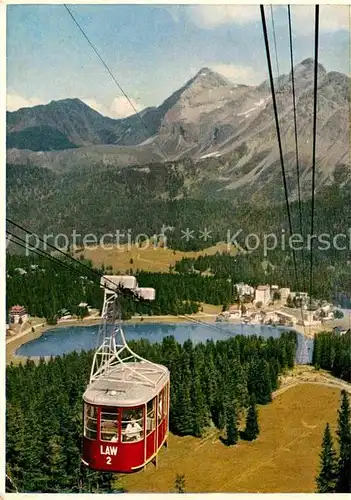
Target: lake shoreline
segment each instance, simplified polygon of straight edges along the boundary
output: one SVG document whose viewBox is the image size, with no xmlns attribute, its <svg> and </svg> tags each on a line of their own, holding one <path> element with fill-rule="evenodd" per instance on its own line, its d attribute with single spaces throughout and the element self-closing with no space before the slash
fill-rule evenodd
<svg viewBox="0 0 351 500">
<path fill-rule="evenodd" d="M 55 325 L 48 325 L 47 323 L 35 326 L 35 331 L 31 332 L 31 325 L 28 325 L 27 330 L 20 334 L 6 340 L 6 364 L 13 363 L 23 363 L 30 359 L 36 362 L 41 358 L 38 356 L 24 356 L 15 353 L 23 345 L 40 337 L 48 331 L 59 330 L 60 328 L 90 326 L 99 325 L 101 322 L 101 317 L 95 317 L 87 317 L 82 320 L 74 319 L 60 322 Z M 173 315 L 151 316 L 135 316 L 130 319 L 122 322 L 126 325 L 135 324 L 168 324 L 175 325 L 183 323 L 211 325 L 213 327 L 216 323 L 216 314 L 197 313 L 192 315 L 181 315 L 177 316 Z M 252 327 L 268 326 L 270 325 L 250 324 L 243 324 L 241 319 L 233 319 L 228 322 L 221 322 L 216 325 L 240 325 Z M 304 327 L 297 325 L 294 327 L 286 327 L 286 330 L 293 330 L 300 334 L 304 335 Z M 315 331 L 309 331 L 305 337 L 313 338 Z M 51 356 L 44 356 L 44 359 L 50 359 Z M 276 325 L 275 327 L 282 327 L 282 325 Z"/>
<path fill-rule="evenodd" d="M 41 357 L 23 356 L 15 354 L 18 349 L 23 345 L 42 336 L 45 332 L 62 328 L 69 327 L 92 326 L 101 324 L 101 317 L 89 317 L 82 320 L 74 319 L 60 322 L 53 325 L 46 324 L 37 325 L 33 325 L 35 332 L 32 331 L 32 325 L 28 325 L 27 330 L 20 334 L 6 339 L 6 364 L 25 362 L 29 359 L 36 361 Z M 134 317 L 128 320 L 123 321 L 123 324 L 160 323 L 167 323 L 176 324 L 188 321 L 205 321 L 209 323 L 214 323 L 216 315 L 203 315 L 192 315 L 188 317 L 171 315 Z"/>
</svg>

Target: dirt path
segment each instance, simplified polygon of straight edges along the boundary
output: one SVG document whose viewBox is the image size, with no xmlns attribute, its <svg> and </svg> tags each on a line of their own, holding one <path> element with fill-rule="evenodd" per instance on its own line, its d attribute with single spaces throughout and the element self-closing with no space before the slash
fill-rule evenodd
<svg viewBox="0 0 351 500">
<path fill-rule="evenodd" d="M 316 370 L 311 366 L 306 366 L 305 369 L 296 372 L 296 367 L 294 372 L 290 375 L 287 375 L 285 379 L 283 378 L 281 387 L 276 391 L 272 393 L 272 399 L 276 398 L 276 397 L 290 389 L 298 385 L 303 384 L 309 384 L 320 385 L 333 388 L 338 388 L 346 390 L 347 392 L 351 394 L 351 385 L 345 381 L 338 379 L 334 377 L 330 374 L 326 372 L 320 372 Z"/>
<path fill-rule="evenodd" d="M 14 335 L 6 340 L 6 345 L 23 337 L 29 334 L 32 330 L 33 327 L 35 331 L 36 330 L 46 324 L 45 320 L 44 322 L 37 324 L 27 326 L 29 327 L 23 331 L 20 330 L 20 332 L 18 334 Z"/>
</svg>

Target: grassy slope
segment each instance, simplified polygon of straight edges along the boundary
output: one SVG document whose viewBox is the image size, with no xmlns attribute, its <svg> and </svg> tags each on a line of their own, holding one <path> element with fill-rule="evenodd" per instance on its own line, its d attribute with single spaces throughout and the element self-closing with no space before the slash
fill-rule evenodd
<svg viewBox="0 0 351 500">
<path fill-rule="evenodd" d="M 87 247 L 84 252 L 76 253 L 75 258 L 83 253 L 84 257 L 92 261 L 94 265 L 100 267 L 103 263 L 105 267 L 111 265 L 114 270 L 124 271 L 132 269 L 134 273 L 137 269 L 141 270 L 157 272 L 168 272 L 170 266 L 174 266 L 176 262 L 180 260 L 184 257 L 189 258 L 196 258 L 201 255 L 212 255 L 220 251 L 226 251 L 228 245 L 224 244 L 219 244 L 201 251 L 195 252 L 188 252 L 176 251 L 166 248 L 153 248 L 150 243 L 150 247 L 145 249 L 131 245 L 129 249 L 126 245 L 120 245 L 120 248 L 114 247 L 103 248 L 99 247 L 90 249 Z M 233 246 L 231 250 L 231 255 L 235 255 L 235 249 Z M 133 261 L 132 265 L 130 262 L 131 258 Z"/>
<path fill-rule="evenodd" d="M 320 448 L 324 427 L 327 421 L 335 428 L 341 390 L 321 386 L 301 385 L 292 388 L 277 397 L 272 404 L 260 408 L 260 419 L 261 433 L 258 440 L 252 443 L 242 441 L 235 447 L 226 447 L 214 436 L 202 440 L 191 437 L 182 438 L 171 435 L 169 441 L 169 449 L 161 451 L 157 470 L 150 463 L 144 472 L 122 477 L 121 482 L 129 492 L 173 492 L 176 474 L 185 474 L 186 492 L 203 492 L 315 492 L 314 478 L 318 469 Z"/>
</svg>

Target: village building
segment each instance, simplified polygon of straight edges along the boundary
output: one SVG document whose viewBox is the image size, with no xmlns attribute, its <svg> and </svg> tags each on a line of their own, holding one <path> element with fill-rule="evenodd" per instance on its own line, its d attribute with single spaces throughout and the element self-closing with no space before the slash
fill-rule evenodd
<svg viewBox="0 0 351 500">
<path fill-rule="evenodd" d="M 256 304 L 260 302 L 263 304 L 261 305 L 267 305 L 270 301 L 271 300 L 270 289 L 269 285 L 261 285 L 259 286 L 258 286 L 255 292 L 255 302 Z"/>
<path fill-rule="evenodd" d="M 280 318 L 279 318 L 278 314 L 274 311 L 269 311 L 265 313 L 264 314 L 264 323 L 267 324 L 278 323 Z"/>
<path fill-rule="evenodd" d="M 239 283 L 235 285 L 238 295 L 241 297 L 246 295 L 247 296 L 254 296 L 255 292 L 254 288 L 251 286 L 247 284 L 243 283 Z"/>
<path fill-rule="evenodd" d="M 302 321 L 299 321 L 299 324 L 306 326 L 320 325 L 322 323 L 321 322 L 318 316 L 315 311 L 314 311 L 308 310 L 310 311 L 304 311 L 303 313 L 303 317 Z"/>
<path fill-rule="evenodd" d="M 286 303 L 287 300 L 290 294 L 290 288 L 280 288 L 279 290 L 282 302 Z"/>
<path fill-rule="evenodd" d="M 293 325 L 293 326 L 296 325 L 297 321 L 296 315 L 295 317 L 294 315 L 281 311 L 275 311 L 276 316 L 277 315 L 279 322 L 283 323 L 287 323 Z"/>
<path fill-rule="evenodd" d="M 27 321 L 29 317 L 29 316 L 24 306 L 16 305 L 14 305 L 10 310 L 9 315 L 10 323 L 14 324 L 23 323 Z"/>
</svg>

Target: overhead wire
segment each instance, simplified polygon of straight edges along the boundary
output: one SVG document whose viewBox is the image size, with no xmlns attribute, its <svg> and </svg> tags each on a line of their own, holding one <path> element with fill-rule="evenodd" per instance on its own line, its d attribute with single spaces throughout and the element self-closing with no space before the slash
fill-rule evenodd
<svg viewBox="0 0 351 500">
<path fill-rule="evenodd" d="M 31 236 L 36 236 L 39 241 L 45 245 L 51 248 L 55 251 L 58 252 L 67 258 L 71 260 L 82 267 L 86 269 L 91 273 L 97 275 L 101 279 L 102 277 L 106 281 L 110 282 L 114 287 L 116 286 L 114 282 L 101 273 L 92 268 L 88 266 L 82 262 L 76 259 L 68 253 L 63 251 L 59 248 L 51 244 L 44 240 L 14 221 L 6 217 L 6 221 L 27 234 Z M 29 244 L 25 242 L 27 245 Z"/>
<path fill-rule="evenodd" d="M 295 82 L 294 71 L 294 65 L 293 46 L 292 33 L 291 14 L 290 5 L 288 5 L 288 15 L 289 35 L 290 55 L 291 67 L 292 89 L 293 104 L 294 118 L 294 132 L 295 144 L 296 162 L 297 184 L 298 189 L 299 211 L 299 217 L 301 235 L 303 230 L 302 219 L 301 195 L 300 176 L 299 155 L 298 140 L 297 125 L 296 102 Z"/>
<path fill-rule="evenodd" d="M 75 16 L 72 11 L 67 4 L 63 4 L 63 5 L 71 18 L 74 22 L 77 27 L 104 67 L 115 84 L 125 97 L 147 133 L 151 136 L 150 130 L 142 116 L 139 112 L 134 105 L 132 100 L 117 79 L 110 68 L 97 49 Z M 162 157 L 164 162 L 167 163 L 169 160 L 168 156 L 160 145 L 158 140 L 155 138 L 154 142 Z M 166 169 L 168 176 L 168 191 L 170 192 L 171 175 L 168 171 L 168 169 Z M 123 135 L 125 135 L 128 131 L 127 129 Z M 123 138 L 121 137 L 117 140 L 119 141 Z"/>
<path fill-rule="evenodd" d="M 291 237 L 293 234 L 293 228 L 289 200 L 283 153 L 282 148 L 282 144 L 280 131 L 277 105 L 275 93 L 274 83 L 268 36 L 266 20 L 265 16 L 264 5 L 260 5 L 261 18 L 266 52 L 269 76 L 272 96 L 273 108 L 275 119 L 278 143 L 281 167 L 283 180 L 285 199 L 290 235 Z M 294 248 L 292 250 L 294 271 L 295 273 L 295 282 L 296 290 L 299 290 L 299 283 L 295 250 Z M 301 315 L 304 331 L 306 337 L 306 332 L 303 317 L 302 303 L 300 305 Z"/>
<path fill-rule="evenodd" d="M 280 75 L 278 57 L 277 45 L 276 36 L 274 19 L 273 8 L 272 4 L 270 5 L 271 17 L 272 29 L 274 46 L 275 52 L 275 56 L 277 71 L 278 78 L 277 81 L 277 85 L 279 91 L 280 79 Z"/>
<path fill-rule="evenodd" d="M 313 110 L 313 117 L 312 160 L 312 189 L 311 212 L 311 220 L 310 241 L 311 241 L 310 256 L 309 291 L 310 297 L 310 309 L 312 304 L 313 282 L 313 263 L 314 241 L 314 227 L 315 205 L 315 187 L 316 165 L 316 151 L 317 129 L 317 107 L 318 85 L 318 56 L 319 34 L 319 5 L 315 5 L 315 26 L 314 57 L 314 82 L 313 93 L 314 97 Z"/>
<path fill-rule="evenodd" d="M 293 105 L 294 127 L 295 152 L 296 162 L 297 190 L 298 188 L 298 201 L 299 221 L 300 235 L 303 236 L 303 221 L 302 212 L 301 197 L 300 174 L 299 156 L 298 139 L 297 124 L 296 101 L 295 83 L 294 70 L 294 63 L 293 48 L 292 31 L 291 14 L 290 5 L 288 5 L 288 17 L 289 35 L 290 57 L 291 69 L 292 91 Z M 302 278 L 304 289 L 306 288 L 304 267 L 302 270 Z M 302 250 L 302 263 L 306 262 L 305 261 L 303 248 Z"/>
<path fill-rule="evenodd" d="M 276 65 L 277 69 L 277 91 L 278 95 L 280 93 L 282 88 L 282 84 L 279 66 L 278 55 L 277 41 L 275 25 L 274 19 L 273 8 L 272 3 L 270 6 L 272 29 L 274 48 Z M 285 135 L 283 131 L 282 135 L 282 139 L 284 146 L 285 154 L 288 150 L 286 140 L 286 133 Z M 289 184 L 288 180 L 287 178 L 287 183 Z"/>
<path fill-rule="evenodd" d="M 148 134 L 151 134 L 148 127 L 140 113 L 136 108 L 131 99 L 118 81 L 106 62 L 101 55 L 86 33 L 77 19 L 74 15 L 72 11 L 66 4 L 62 4 L 78 28 L 81 33 L 88 43 L 112 79 L 115 84 L 123 95 L 127 100 L 136 115 Z M 167 156 L 159 144 L 157 140 L 155 140 L 155 144 L 160 152 L 162 157 L 165 162 L 167 161 Z"/>
<path fill-rule="evenodd" d="M 290 233 L 292 236 L 293 231 L 289 200 L 286 175 L 282 147 L 281 136 L 279 122 L 276 98 L 274 84 L 273 75 L 270 52 L 269 46 L 267 26 L 265 17 L 264 6 L 260 5 L 261 16 L 264 39 L 267 59 L 269 76 L 271 88 L 273 107 L 274 112 L 277 135 L 280 159 L 283 181 L 284 191 L 288 221 Z M 293 250 L 293 257 L 295 272 L 295 276 L 296 282 L 298 285 L 298 279 L 296 261 L 295 250 Z"/>
<path fill-rule="evenodd" d="M 270 13 L 272 28 L 273 39 L 274 47 L 275 57 L 277 72 L 277 93 L 281 92 L 281 77 L 280 73 L 278 55 L 277 40 L 275 26 L 273 9 L 273 5 L 270 3 Z M 286 140 L 286 134 L 282 130 L 282 142 L 284 147 L 285 155 L 288 150 Z M 289 187 L 289 180 L 287 177 L 286 181 L 287 185 L 287 190 L 291 191 L 291 187 Z M 285 156 L 285 160 L 289 164 L 289 158 Z M 302 271 L 302 281 L 304 284 L 304 274 Z M 284 152 L 283 155 L 284 158 Z M 305 285 L 304 288 L 305 290 Z"/>
<path fill-rule="evenodd" d="M 71 272 L 75 273 L 81 277 L 81 273 L 78 269 L 68 265 L 62 260 L 58 259 L 41 249 L 36 249 L 29 247 L 27 242 L 22 238 L 7 230 L 5 233 L 11 237 L 10 241 L 40 257 L 43 257 L 50 261 L 55 263 L 67 269 Z M 95 283 L 110 291 L 114 291 L 113 289 L 101 284 L 94 280 L 90 280 Z M 14 238 L 19 241 L 11 239 Z"/>
<path fill-rule="evenodd" d="M 123 286 L 116 287 L 116 283 L 111 280 L 104 275 L 84 264 L 80 261 L 67 254 L 56 247 L 47 243 L 50 247 L 64 255 L 64 256 L 69 258 L 76 264 L 92 272 L 100 278 L 100 282 L 93 279 L 91 280 L 101 287 L 112 292 L 116 292 L 116 288 L 125 297 L 131 297 L 137 301 L 142 302 L 148 305 L 149 301 L 137 295 L 134 291 L 127 288 L 123 288 Z M 27 250 L 42 257 L 44 257 L 80 275 L 82 274 L 77 268 L 67 265 L 66 263 L 41 249 L 35 249 L 30 247 L 24 239 L 7 230 L 6 233 L 12 237 L 10 238 L 15 238 L 21 242 L 21 243 L 11 240 L 12 242 L 17 244 Z M 18 224 L 11 221 L 11 223 L 25 232 L 30 235 L 34 235 L 33 234 Z M 112 284 L 113 288 L 106 285 L 106 281 Z M 38 238 L 42 243 L 45 240 Z M 101 278 L 105 278 L 103 282 L 101 282 Z"/>
<path fill-rule="evenodd" d="M 67 265 L 66 263 L 61 260 L 56 258 L 51 255 L 40 249 L 36 249 L 29 247 L 27 242 L 22 238 L 8 231 L 5 232 L 12 238 L 14 238 L 20 241 L 15 241 L 11 239 L 11 243 L 12 242 L 23 248 L 32 252 L 40 257 L 45 258 L 50 261 L 55 263 L 82 277 L 80 271 L 76 268 L 71 265 Z M 117 287 L 119 292 L 117 296 L 118 307 L 120 308 L 120 303 L 121 295 L 124 297 L 131 297 L 138 302 L 142 302 L 148 306 L 150 306 L 149 301 L 135 294 L 132 290 L 126 289 L 122 287 Z M 111 292 L 116 292 L 116 285 L 114 284 L 115 288 L 113 289 L 109 287 L 104 283 L 99 282 L 95 280 L 91 280 L 91 282 Z M 97 344 L 100 341 L 106 329 L 106 325 L 102 323 L 102 329 L 98 333 L 96 340 Z M 75 261 L 78 263 L 80 261 Z M 121 321 L 121 318 L 118 320 Z"/>
</svg>

